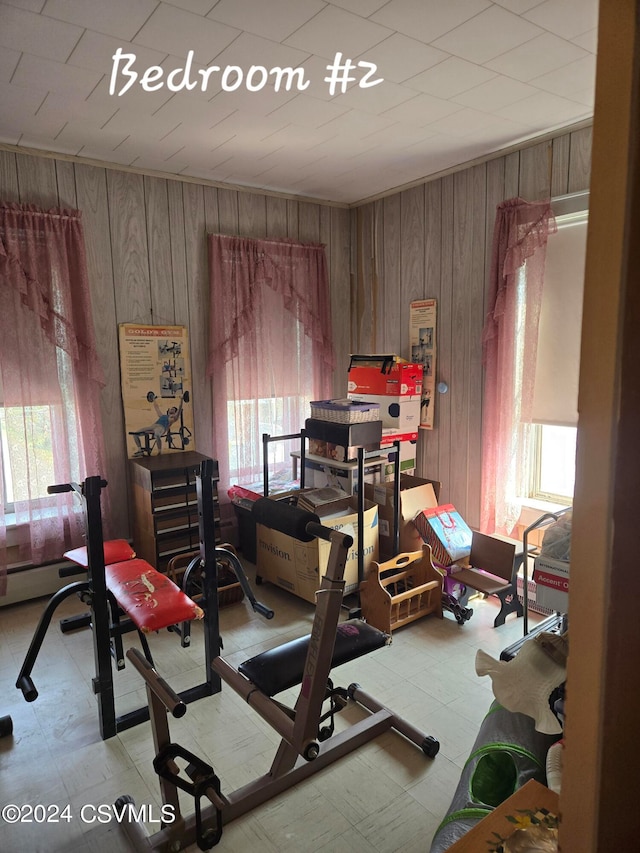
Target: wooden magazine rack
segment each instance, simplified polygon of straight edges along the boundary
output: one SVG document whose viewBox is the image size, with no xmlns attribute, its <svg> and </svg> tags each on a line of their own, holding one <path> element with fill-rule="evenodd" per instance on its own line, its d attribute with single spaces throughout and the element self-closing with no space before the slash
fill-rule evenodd
<svg viewBox="0 0 640 853">
<path fill-rule="evenodd" d="M 360 586 L 360 602 L 363 615 L 368 623 L 386 633 L 390 633 L 395 629 L 430 614 L 435 614 L 442 619 L 442 593 L 443 579 L 441 574 L 432 563 L 430 546 L 425 544 L 421 550 L 400 554 L 383 563 L 373 562 L 367 578 Z"/>
</svg>

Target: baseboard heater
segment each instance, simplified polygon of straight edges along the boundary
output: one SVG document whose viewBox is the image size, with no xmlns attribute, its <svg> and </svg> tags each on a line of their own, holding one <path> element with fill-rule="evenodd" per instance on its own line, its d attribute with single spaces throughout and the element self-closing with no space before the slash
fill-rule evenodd
<svg viewBox="0 0 640 853">
<path fill-rule="evenodd" d="M 74 566 L 67 560 L 40 566 L 24 565 L 8 566 L 7 587 L 7 595 L 0 598 L 0 607 L 21 603 L 44 597 L 50 596 L 76 578 L 59 576 L 59 570 Z"/>
</svg>

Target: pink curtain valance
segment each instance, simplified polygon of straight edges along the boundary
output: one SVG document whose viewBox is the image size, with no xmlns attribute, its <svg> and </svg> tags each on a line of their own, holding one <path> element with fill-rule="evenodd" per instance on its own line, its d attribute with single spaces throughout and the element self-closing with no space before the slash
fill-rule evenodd
<svg viewBox="0 0 640 853">
<path fill-rule="evenodd" d="M 267 240 L 223 235 L 209 235 L 210 282 L 215 299 L 212 305 L 210 320 L 208 375 L 212 376 L 217 366 L 238 357 L 240 339 L 257 327 L 256 312 L 260 303 L 256 293 L 263 283 L 280 295 L 285 310 L 292 313 L 318 348 L 318 353 L 327 369 L 334 369 L 334 359 L 331 334 L 331 319 L 325 245 L 272 239 Z"/>
<path fill-rule="evenodd" d="M 64 209 L 43 210 L 33 205 L 7 203 L 0 205 L 0 257 L 12 272 L 4 277 L 3 287 L 11 287 L 23 307 L 39 318 L 40 328 L 51 343 L 68 354 L 79 370 L 101 385 L 105 384 L 104 376 L 97 354 L 89 298 L 88 282 L 80 211 Z M 6 316 L 0 321 L 8 322 Z"/>
</svg>

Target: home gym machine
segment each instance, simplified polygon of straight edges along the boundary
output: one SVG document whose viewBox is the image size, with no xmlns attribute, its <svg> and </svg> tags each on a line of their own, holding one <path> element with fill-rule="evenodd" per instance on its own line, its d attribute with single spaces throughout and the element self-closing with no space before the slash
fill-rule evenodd
<svg viewBox="0 0 640 853">
<path fill-rule="evenodd" d="M 153 660 L 147 637 L 152 633 L 166 628 L 181 635 L 183 647 L 189 644 L 190 636 L 183 626 L 194 619 L 202 619 L 204 626 L 205 681 L 181 693 L 181 701 L 186 704 L 221 690 L 220 678 L 211 668 L 211 663 L 220 653 L 217 586 L 217 558 L 224 558 L 232 565 L 254 610 L 267 618 L 272 618 L 273 611 L 256 601 L 238 558 L 230 551 L 215 548 L 213 460 L 204 460 L 196 480 L 199 520 L 200 554 L 193 561 L 201 570 L 201 595 L 198 606 L 173 582 L 135 554 L 123 540 L 103 542 L 100 496 L 107 483 L 98 476 L 89 477 L 81 484 L 66 484 L 49 487 L 49 493 L 74 491 L 82 501 L 85 523 L 86 548 L 77 549 L 75 558 L 86 566 L 86 579 L 72 582 L 52 596 L 39 621 L 16 683 L 28 702 L 36 701 L 38 693 L 31 676 L 49 625 L 56 608 L 74 593 L 91 608 L 87 618 L 92 628 L 95 668 L 92 686 L 98 700 L 100 735 L 105 739 L 149 719 L 149 710 L 146 706 L 116 717 L 112 661 L 114 657 L 118 671 L 126 666 L 122 635 L 137 630 L 147 662 L 152 666 Z"/>
<path fill-rule="evenodd" d="M 170 738 L 168 712 L 177 718 L 184 716 L 187 707 L 135 648 L 126 653 L 145 681 L 155 748 L 154 770 L 159 776 L 164 815 L 168 810 L 174 818 L 151 837 L 136 820 L 124 820 L 119 824 L 136 850 L 175 853 L 196 842 L 200 850 L 212 849 L 220 840 L 224 824 L 231 822 L 392 728 L 407 738 L 432 759 L 438 753 L 439 743 L 378 702 L 354 683 L 347 688 L 335 687 L 329 677 L 331 669 L 387 644 L 389 636 L 357 618 L 339 622 L 344 590 L 344 570 L 349 548 L 353 545 L 352 537 L 321 525 L 316 515 L 281 502 L 260 498 L 252 508 L 257 522 L 307 542 L 319 537 L 331 543 L 327 567 L 317 594 L 315 616 L 310 634 L 252 657 L 236 668 L 219 656 L 212 661 L 212 670 L 239 695 L 277 732 L 281 739 L 269 771 L 233 793 L 224 794 L 214 768 Z M 345 707 L 351 701 L 370 713 L 340 733 L 334 734 L 334 715 Z M 273 699 L 274 695 L 300 684 L 298 697 L 292 709 Z M 194 798 L 194 813 L 185 817 L 180 812 L 179 790 Z M 127 794 L 116 801 L 116 808 L 127 814 L 126 805 L 134 802 Z M 323 714 L 323 706 L 328 700 L 330 708 Z"/>
</svg>

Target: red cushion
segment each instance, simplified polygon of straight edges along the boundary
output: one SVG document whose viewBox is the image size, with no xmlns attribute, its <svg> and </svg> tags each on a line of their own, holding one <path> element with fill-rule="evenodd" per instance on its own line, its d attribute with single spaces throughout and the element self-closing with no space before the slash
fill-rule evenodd
<svg viewBox="0 0 640 853">
<path fill-rule="evenodd" d="M 114 596 L 119 605 L 139 629 L 146 633 L 158 630 L 180 622 L 203 618 L 203 611 L 165 575 L 158 572 L 144 560 L 136 558 L 105 566 L 106 586 Z"/>
<path fill-rule="evenodd" d="M 115 540 L 110 540 L 103 543 L 105 565 L 132 559 L 136 557 L 136 553 L 126 540 L 120 539 Z M 66 552 L 63 556 L 69 560 L 76 563 L 84 568 L 88 568 L 87 547 L 83 546 Z"/>
</svg>

